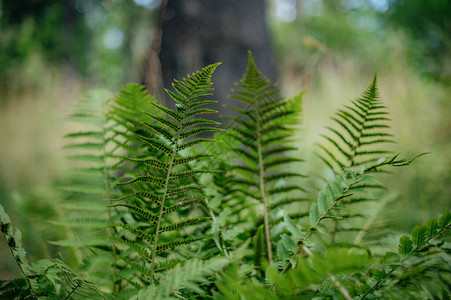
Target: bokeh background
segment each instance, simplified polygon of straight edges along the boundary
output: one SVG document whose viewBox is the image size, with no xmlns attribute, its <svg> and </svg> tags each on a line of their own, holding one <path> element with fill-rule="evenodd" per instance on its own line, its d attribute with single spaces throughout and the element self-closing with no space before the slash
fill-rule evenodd
<svg viewBox="0 0 451 300">
<path fill-rule="evenodd" d="M 272 80 L 278 81 L 285 96 L 292 97 L 305 90 L 302 125 L 298 135 L 301 154 L 307 160 L 305 174 L 316 174 L 319 167 L 313 155 L 315 147 L 335 110 L 348 101 L 359 96 L 377 72 L 381 97 L 391 113 L 393 132 L 398 143 L 392 149 L 406 157 L 430 151 L 410 167 L 397 170 L 385 181 L 395 196 L 385 211 L 392 215 L 397 231 L 408 231 L 416 224 L 438 214 L 451 204 L 451 34 L 451 2 L 447 0 L 229 0 L 213 1 L 191 0 L 169 0 L 163 15 L 160 0 L 0 0 L 0 202 L 23 232 L 25 246 L 32 260 L 57 256 L 59 250 L 46 241 L 58 239 L 60 233 L 48 220 L 65 218 L 59 205 L 63 196 L 57 187 L 66 166 L 63 137 L 71 128 L 66 119 L 75 103 L 91 89 L 102 89 L 115 93 L 124 84 L 130 82 L 145 83 L 157 95 L 161 90 L 161 83 L 194 71 L 204 64 L 220 60 L 225 63 L 217 72 L 218 100 L 228 101 L 224 95 L 244 71 L 247 49 L 252 49 L 257 63 Z M 5 247 L 0 245 L 0 270 L 1 278 L 12 276 L 15 271 L 6 258 Z M 161 69 L 155 63 L 155 53 L 161 58 Z M 154 74 L 164 74 L 161 79 L 152 82 Z"/>
</svg>

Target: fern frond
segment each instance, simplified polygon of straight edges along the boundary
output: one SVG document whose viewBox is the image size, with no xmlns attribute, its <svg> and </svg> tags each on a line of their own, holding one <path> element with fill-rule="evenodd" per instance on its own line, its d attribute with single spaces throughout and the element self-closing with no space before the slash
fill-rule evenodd
<svg viewBox="0 0 451 300">
<path fill-rule="evenodd" d="M 159 186 L 164 187 L 164 180 L 158 177 L 152 176 L 140 176 L 138 177 L 137 177 L 125 182 L 118 183 L 118 185 L 127 185 L 138 182 L 149 182 Z"/>
<path fill-rule="evenodd" d="M 206 238 L 203 235 L 202 237 L 198 237 L 194 238 L 190 237 L 183 239 L 173 241 L 164 243 L 160 243 L 157 247 L 157 253 L 160 253 L 176 247 L 182 245 L 187 245 L 194 242 L 204 239 Z"/>
<path fill-rule="evenodd" d="M 154 223 L 157 221 L 158 218 L 159 217 L 150 211 L 139 207 L 134 205 L 128 204 L 114 204 L 116 205 L 112 205 L 112 207 L 125 207 L 131 210 L 142 217 L 151 222 Z"/>
<path fill-rule="evenodd" d="M 175 297 L 177 290 L 188 289 L 198 293 L 203 293 L 203 290 L 195 283 L 200 282 L 208 282 L 208 277 L 220 271 L 230 263 L 226 258 L 213 258 L 205 261 L 196 260 L 192 260 L 185 263 L 183 267 L 179 265 L 175 267 L 157 287 L 149 287 L 141 292 L 140 295 L 143 298 L 159 300 L 174 299 L 178 299 Z"/>
<path fill-rule="evenodd" d="M 364 299 L 377 296 L 386 293 L 388 289 L 392 290 L 395 289 L 401 292 L 409 287 L 403 284 L 398 284 L 390 286 L 386 283 L 399 278 L 407 282 L 411 281 L 415 282 L 414 276 L 429 284 L 439 281 L 443 274 L 449 273 L 449 263 L 445 262 L 442 258 L 437 259 L 434 257 L 441 257 L 442 253 L 450 251 L 443 246 L 444 240 L 449 233 L 451 218 L 451 214 L 447 208 L 437 223 L 437 218 L 432 218 L 425 224 L 418 225 L 413 228 L 410 236 L 404 235 L 399 239 L 398 249 L 399 255 L 389 252 L 381 259 L 382 270 L 375 270 L 369 282 L 362 290 L 359 299 Z M 441 265 L 446 264 L 445 269 L 441 269 L 434 266 L 434 264 Z M 433 278 L 429 278 L 429 272 L 435 275 Z M 443 240 L 434 243 L 433 241 L 440 238 Z M 436 293 L 436 291 L 429 291 L 429 295 Z M 416 294 L 422 291 L 416 288 Z M 413 269 L 416 275 L 411 274 Z"/>
<path fill-rule="evenodd" d="M 135 196 L 139 196 L 150 200 L 150 202 L 159 203 L 161 203 L 162 198 L 154 194 L 144 191 L 138 191 L 131 194 L 129 194 L 117 199 L 112 199 L 112 201 L 119 201 L 124 200 L 131 197 Z"/>
<path fill-rule="evenodd" d="M 196 138 L 196 139 L 186 142 L 180 144 L 179 146 L 179 150 L 181 150 L 192 147 L 192 146 L 207 142 L 207 143 L 211 143 L 216 141 L 214 139 L 200 138 Z"/>
<path fill-rule="evenodd" d="M 209 158 L 213 156 L 212 155 L 206 154 L 200 154 L 202 155 L 197 155 L 182 157 L 184 158 L 174 159 L 174 160 L 173 164 L 175 165 L 186 164 L 190 162 L 195 161 L 201 159 Z"/>
<path fill-rule="evenodd" d="M 208 217 L 203 217 L 201 218 L 195 218 L 169 225 L 165 225 L 160 228 L 160 230 L 161 232 L 172 231 L 185 227 L 185 226 L 197 224 L 207 220 L 209 220 L 212 218 Z"/>
<path fill-rule="evenodd" d="M 164 207 L 163 210 L 163 215 L 165 215 L 169 213 L 195 205 L 199 204 L 202 202 L 199 200 L 195 199 L 193 200 L 183 201 L 182 203 L 174 205 Z"/>
<path fill-rule="evenodd" d="M 229 126 L 228 135 L 238 143 L 231 147 L 236 154 L 242 161 L 235 166 L 236 176 L 229 182 L 236 184 L 241 194 L 252 194 L 251 198 L 260 200 L 264 208 L 264 223 L 266 247 L 269 262 L 272 261 L 272 245 L 270 233 L 270 220 L 271 206 L 270 199 L 276 199 L 281 194 L 297 190 L 303 190 L 300 186 L 288 184 L 290 178 L 305 177 L 294 171 L 284 170 L 281 164 L 300 161 L 287 153 L 298 150 L 287 143 L 294 134 L 288 126 L 296 112 L 291 101 L 278 97 L 274 98 L 280 91 L 276 89 L 276 85 L 271 83 L 260 71 L 257 67 L 250 52 L 249 53 L 247 69 L 237 88 L 232 90 L 231 98 L 246 104 L 246 109 L 231 107 L 239 116 L 230 118 L 233 123 Z M 275 185 L 281 183 L 283 178 L 283 186 Z"/>
<path fill-rule="evenodd" d="M 102 294 L 98 291 L 94 284 L 77 276 L 69 267 L 59 260 L 41 260 L 34 264 L 30 265 L 28 263 L 25 250 L 22 246 L 21 234 L 19 230 L 14 231 L 9 217 L 4 210 L 3 206 L 0 204 L 0 221 L 1 235 L 5 240 L 15 261 L 21 272 L 23 277 L 7 281 L 0 280 L 0 298 L 5 299 L 38 299 L 44 297 L 52 297 L 77 299 L 81 299 L 87 297 L 92 299 L 99 298 L 105 299 Z"/>
<path fill-rule="evenodd" d="M 189 150 L 198 144 L 209 143 L 215 140 L 196 137 L 201 133 L 220 130 L 215 127 L 205 125 L 219 125 L 217 122 L 199 117 L 204 114 L 217 112 L 211 109 L 200 107 L 217 101 L 203 100 L 207 96 L 211 96 L 211 77 L 213 72 L 219 64 L 212 64 L 180 81 L 175 81 L 173 85 L 173 91 L 166 90 L 167 94 L 175 101 L 175 110 L 153 102 L 149 104 L 159 111 L 160 115 L 152 114 L 144 110 L 143 114 L 152 120 L 140 123 L 141 126 L 128 133 L 137 138 L 154 152 L 150 157 L 139 151 L 135 158 L 125 157 L 127 161 L 135 164 L 137 170 L 131 170 L 130 174 L 140 174 L 129 176 L 127 181 L 118 182 L 117 187 L 121 189 L 123 196 L 116 200 L 124 200 L 131 203 L 114 204 L 110 207 L 124 207 L 131 211 L 140 221 L 144 220 L 149 229 L 149 236 L 132 224 L 124 224 L 123 227 L 134 233 L 139 237 L 147 239 L 152 238 L 152 246 L 150 266 L 150 273 L 145 275 L 151 278 L 149 283 L 153 283 L 156 266 L 156 254 L 161 253 L 178 245 L 187 244 L 198 240 L 204 237 L 180 239 L 174 241 L 160 242 L 160 233 L 171 231 L 177 232 L 173 237 L 183 236 L 182 228 L 201 223 L 209 218 L 196 218 L 186 219 L 186 208 L 193 208 L 201 203 L 203 188 L 197 181 L 197 175 L 215 172 L 211 170 L 199 170 L 189 163 L 204 160 L 211 156 L 202 154 L 196 155 L 190 155 Z M 143 135 L 140 130 L 149 131 L 153 134 Z M 150 200 L 138 203 L 141 197 Z M 183 196 L 189 192 L 190 197 Z"/>
<path fill-rule="evenodd" d="M 150 242 L 152 242 L 154 238 L 154 234 L 151 234 L 140 229 L 136 227 L 126 224 L 115 224 L 111 226 L 121 227 L 131 232 L 137 236 L 141 238 Z"/>
<path fill-rule="evenodd" d="M 353 106 L 345 106 L 344 109 L 339 109 L 334 117 L 332 118 L 341 130 L 330 127 L 326 127 L 332 132 L 332 136 L 322 135 L 330 145 L 330 147 L 319 145 L 325 155 L 320 155 L 320 157 L 326 164 L 334 169 L 339 169 L 350 168 L 364 164 L 375 162 L 378 158 L 392 152 L 377 147 L 384 143 L 392 143 L 391 134 L 385 131 L 391 127 L 384 122 L 388 121 L 386 108 L 379 99 L 376 78 L 376 76 L 362 96 L 352 102 Z M 369 157 L 362 161 L 361 156 Z"/>
</svg>

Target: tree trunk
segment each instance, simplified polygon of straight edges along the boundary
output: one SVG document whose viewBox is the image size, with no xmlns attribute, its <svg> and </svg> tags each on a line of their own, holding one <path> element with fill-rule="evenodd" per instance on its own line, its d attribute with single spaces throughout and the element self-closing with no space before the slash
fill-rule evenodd
<svg viewBox="0 0 451 300">
<path fill-rule="evenodd" d="M 160 10 L 164 15 L 164 21 L 162 27 L 162 34 L 160 58 L 164 86 L 169 89 L 174 78 L 179 79 L 211 63 L 219 62 L 223 63 L 215 74 L 213 79 L 215 89 L 214 99 L 220 101 L 215 108 L 223 115 L 231 112 L 222 106 L 231 101 L 227 96 L 234 84 L 240 80 L 247 64 L 247 51 L 251 50 L 258 66 L 267 77 L 274 81 L 276 76 L 272 59 L 270 43 L 265 18 L 265 4 L 263 0 L 169 0 L 164 10 Z"/>
</svg>

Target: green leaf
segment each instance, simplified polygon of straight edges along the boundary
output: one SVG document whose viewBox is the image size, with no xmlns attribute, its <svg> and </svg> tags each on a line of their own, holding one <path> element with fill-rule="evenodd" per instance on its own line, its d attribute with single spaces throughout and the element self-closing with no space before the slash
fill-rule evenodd
<svg viewBox="0 0 451 300">
<path fill-rule="evenodd" d="M 153 119 L 165 125 L 175 131 L 177 131 L 179 128 L 179 124 L 167 118 L 157 116 L 148 112 L 146 112 L 144 113 Z"/>
<path fill-rule="evenodd" d="M 203 218 L 198 218 L 188 219 L 184 221 L 168 225 L 163 226 L 160 228 L 160 232 L 172 231 L 185 227 L 189 225 L 197 224 L 207 220 L 209 220 L 212 218 L 208 217 L 201 217 Z"/>
<path fill-rule="evenodd" d="M 171 109 L 165 107 L 161 105 L 152 102 L 150 103 L 164 113 L 173 118 L 176 122 L 180 122 L 183 118 L 179 113 L 174 111 Z"/>
<path fill-rule="evenodd" d="M 137 177 L 125 182 L 118 183 L 118 185 L 126 185 L 137 182 L 149 182 L 157 185 L 161 187 L 164 187 L 164 181 L 163 179 L 159 177 L 149 176 L 140 176 L 138 177 Z"/>
<path fill-rule="evenodd" d="M 194 237 L 196 238 L 190 237 L 182 239 L 176 240 L 169 242 L 158 244 L 157 249 L 157 253 L 160 253 L 166 251 L 166 250 L 174 248 L 181 245 L 185 245 L 201 240 L 207 238 L 203 236 L 199 237 Z"/>
<path fill-rule="evenodd" d="M 310 209 L 310 222 L 311 226 L 315 226 L 318 221 L 319 221 L 318 206 L 316 202 L 313 202 Z"/>
<path fill-rule="evenodd" d="M 124 207 L 128 208 L 137 214 L 141 216 L 146 219 L 152 223 L 156 222 L 158 218 L 158 216 L 154 214 L 150 211 L 142 208 L 135 205 L 125 204 L 117 204 L 115 205 L 110 206 L 113 207 Z"/>
<path fill-rule="evenodd" d="M 166 89 L 165 88 L 166 93 L 175 101 L 183 105 L 184 103 L 185 105 L 187 101 L 184 97 L 186 96 L 184 94 L 183 97 L 178 95 L 173 92 Z M 174 83 L 173 85 L 174 89 L 176 87 Z"/>
<path fill-rule="evenodd" d="M 116 224 L 113 226 L 119 226 L 124 228 L 135 234 L 141 238 L 142 238 L 150 242 L 152 242 L 154 238 L 154 234 L 151 234 L 145 231 L 134 226 L 133 226 L 126 224 Z"/>
<path fill-rule="evenodd" d="M 436 234 L 438 226 L 438 223 L 436 218 L 433 218 L 428 221 L 427 226 L 426 235 L 427 239 L 430 239 Z"/>
<path fill-rule="evenodd" d="M 288 230 L 293 236 L 294 238 L 298 239 L 298 240 L 302 238 L 303 235 L 301 230 L 287 214 L 283 211 L 283 216 L 285 225 Z"/>
<path fill-rule="evenodd" d="M 417 248 L 423 246 L 426 240 L 426 231 L 427 229 L 425 225 L 418 225 L 414 227 L 411 233 L 413 243 L 415 244 Z"/>
<path fill-rule="evenodd" d="M 446 208 L 446 210 L 439 220 L 438 225 L 438 226 L 440 229 L 444 229 L 448 225 L 451 220 L 451 215 L 448 208 Z"/>
<path fill-rule="evenodd" d="M 331 186 L 330 182 L 324 189 L 324 193 L 327 200 L 327 203 L 330 204 L 334 203 L 340 194 L 335 194 L 331 187 Z"/>
<path fill-rule="evenodd" d="M 171 147 L 161 141 L 156 139 L 150 138 L 138 134 L 134 134 L 141 139 L 149 145 L 155 149 L 163 152 L 168 155 L 172 154 L 173 151 Z"/>
<path fill-rule="evenodd" d="M 407 255 L 411 253 L 413 249 L 413 245 L 412 242 L 408 236 L 405 235 L 400 238 L 398 249 L 399 254 L 406 256 Z"/>
<path fill-rule="evenodd" d="M 328 205 L 326 198 L 326 197 L 322 191 L 319 191 L 317 199 L 318 203 L 319 213 L 322 214 L 327 211 Z"/>
</svg>

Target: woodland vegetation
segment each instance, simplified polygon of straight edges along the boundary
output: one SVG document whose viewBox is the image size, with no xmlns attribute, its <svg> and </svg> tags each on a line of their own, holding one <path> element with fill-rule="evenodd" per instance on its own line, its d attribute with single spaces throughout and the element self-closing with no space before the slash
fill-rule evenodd
<svg viewBox="0 0 451 300">
<path fill-rule="evenodd" d="M 339 0 L 335 1 L 313 0 L 132 0 L 0 0 L 0 299 L 450 299 L 450 262 L 451 126 L 449 117 L 451 88 L 450 18 L 451 4 L 448 0 Z"/>
<path fill-rule="evenodd" d="M 51 223 L 68 232 L 68 239 L 51 243 L 68 249 L 80 264 L 73 270 L 59 259 L 43 260 L 29 264 L 21 240 L 21 232 L 13 227 L 7 214 L 1 206 L 1 232 L 23 276 L 9 281 L 2 281 L 0 295 L 4 298 L 36 299 L 44 297 L 59 299 L 213 299 L 242 299 L 353 298 L 449 297 L 450 261 L 448 243 L 451 215 L 448 211 L 413 228 L 411 234 L 400 236 L 396 252 L 383 250 L 389 243 L 373 223 L 377 212 L 384 209 L 384 186 L 377 178 L 395 167 L 407 166 L 422 154 L 409 159 L 391 154 L 386 145 L 393 142 L 387 110 L 378 96 L 376 76 L 362 95 L 338 111 L 333 118 L 336 124 L 319 147 L 318 155 L 329 168 L 329 172 L 315 198 L 309 199 L 307 191 L 313 189 L 304 179 L 308 174 L 301 173 L 302 161 L 292 144 L 299 116 L 302 94 L 290 100 L 279 97 L 280 92 L 258 69 L 250 53 L 246 72 L 230 97 L 245 104 L 245 109 L 232 106 L 238 115 L 226 129 L 204 116 L 216 112 L 206 107 L 214 103 L 211 76 L 219 64 L 214 64 L 174 82 L 171 89 L 166 91 L 175 103 L 173 108 L 160 105 L 139 85 L 127 85 L 114 100 L 94 94 L 82 101 L 71 116 L 71 121 L 84 123 L 83 130 L 68 134 L 66 147 L 77 152 L 68 158 L 85 167 L 74 169 L 69 184 L 60 188 L 68 193 L 63 204 L 65 215 Z M 365 206 L 379 207 L 369 212 Z"/>
</svg>

